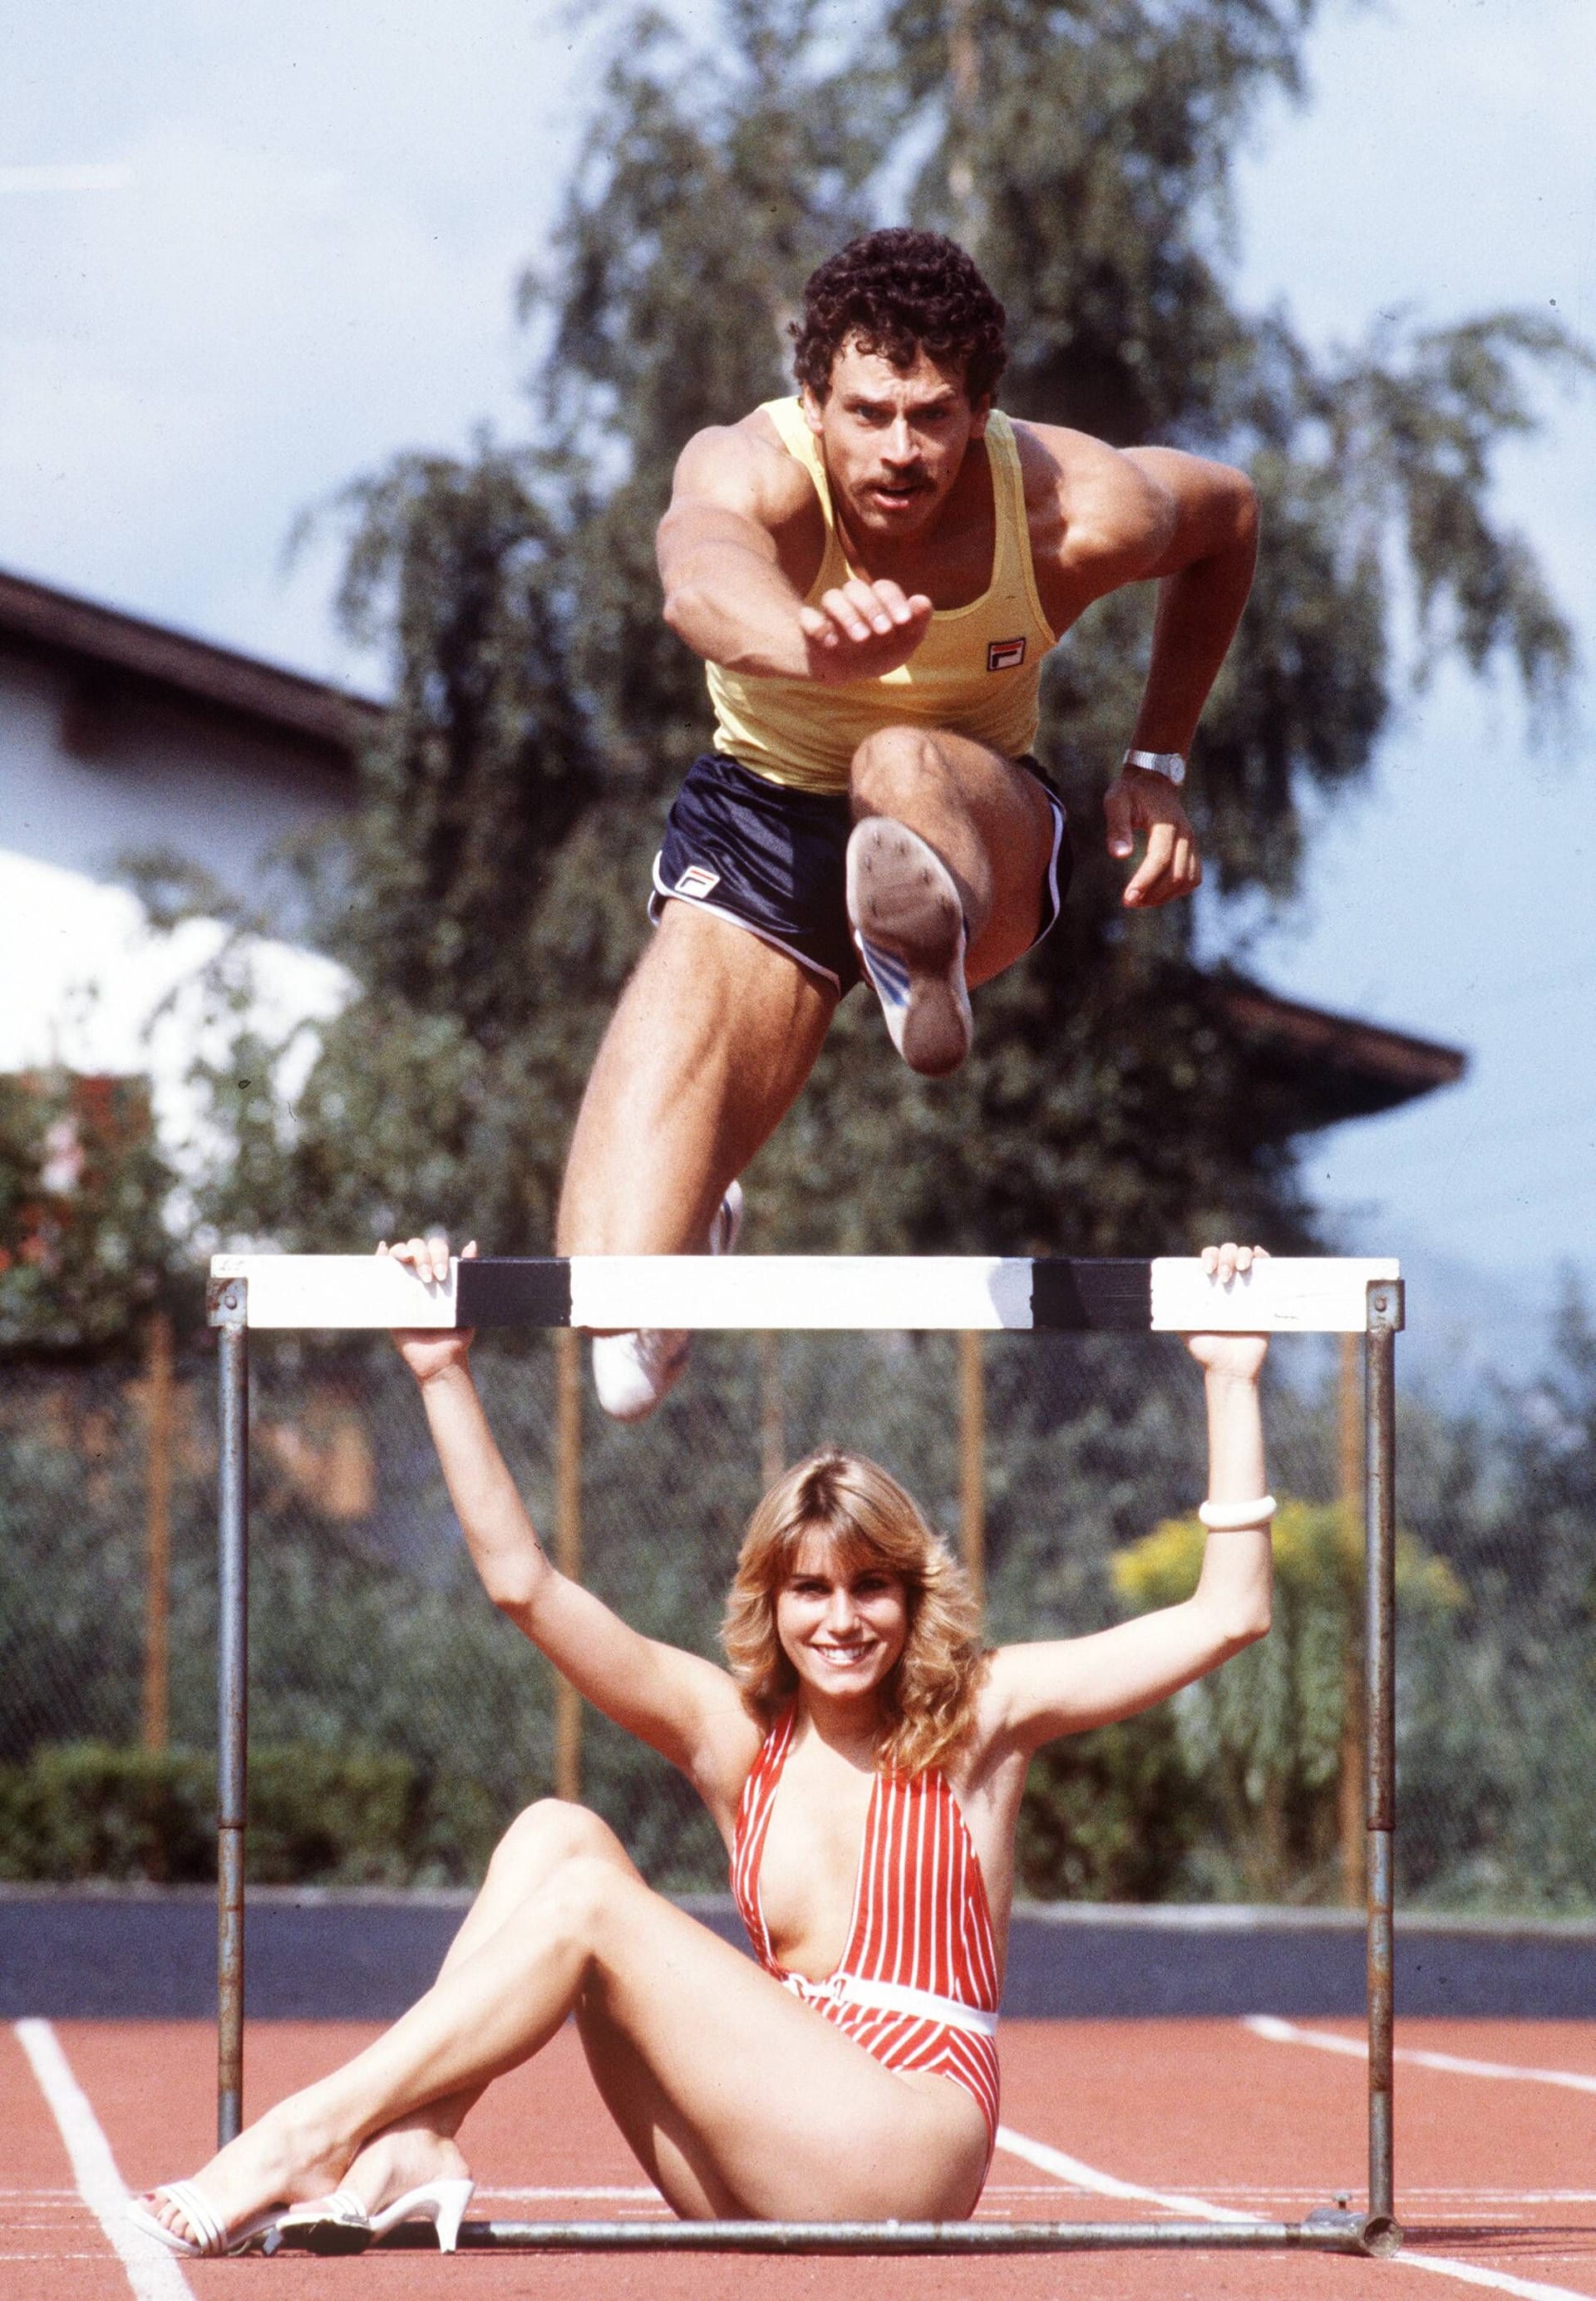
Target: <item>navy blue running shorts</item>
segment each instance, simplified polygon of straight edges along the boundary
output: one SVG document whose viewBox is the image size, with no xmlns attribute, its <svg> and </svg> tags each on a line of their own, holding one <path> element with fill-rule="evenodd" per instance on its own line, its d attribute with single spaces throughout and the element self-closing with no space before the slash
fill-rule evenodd
<svg viewBox="0 0 1596 2301">
<path fill-rule="evenodd" d="M 847 794 L 820 794 L 790 789 L 751 772 L 728 755 L 706 753 L 695 761 L 670 811 L 664 841 L 654 862 L 649 916 L 657 924 L 666 900 L 674 897 L 736 924 L 782 951 L 846 994 L 863 977 L 845 907 L 845 850 L 854 824 Z M 1054 842 L 1043 887 L 1037 942 L 1049 933 L 1059 915 L 1071 875 L 1072 852 L 1062 799 L 1034 759 L 1015 761 L 1043 783 L 1055 817 Z"/>
</svg>

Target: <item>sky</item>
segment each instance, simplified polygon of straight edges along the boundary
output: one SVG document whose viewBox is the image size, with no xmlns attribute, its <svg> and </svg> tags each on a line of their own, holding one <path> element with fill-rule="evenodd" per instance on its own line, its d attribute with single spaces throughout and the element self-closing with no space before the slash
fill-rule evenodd
<svg viewBox="0 0 1596 2301">
<path fill-rule="evenodd" d="M 363 0 L 217 10 L 209 0 L 59 0 L 48 10 L 0 0 L 8 92 L 0 149 L 0 565 L 322 675 L 371 678 L 332 629 L 333 527 L 286 567 L 284 544 L 297 516 L 402 448 L 461 448 L 480 422 L 520 430 L 526 349 L 512 318 L 514 280 L 542 255 L 611 18 L 518 0 L 455 0 L 447 13 Z M 1370 788 L 1316 837 L 1303 899 L 1285 918 L 1249 917 L 1245 963 L 1280 991 L 1466 1047 L 1468 1081 L 1406 1113 L 1337 1130 L 1308 1145 L 1308 1179 L 1348 1251 L 1402 1253 L 1441 1309 L 1490 1301 L 1505 1326 L 1544 1303 L 1560 1262 L 1596 1272 L 1592 1181 L 1596 1137 L 1596 699 L 1587 676 L 1567 726 L 1533 749 L 1510 682 L 1479 689 L 1447 669 L 1405 704 Z M 1356 340 L 1378 314 L 1408 310 L 1440 322 L 1507 304 L 1551 313 L 1596 339 L 1596 147 L 1589 135 L 1596 18 L 1588 0 L 1330 0 L 1311 42 L 1308 105 L 1274 105 L 1237 163 L 1241 293 L 1258 305 L 1282 299 L 1311 342 Z M 1539 389 L 1544 431 L 1502 456 L 1499 505 L 1532 539 L 1596 665 L 1596 388 Z M 1207 916 L 1208 948 L 1234 940 L 1235 923 Z"/>
<path fill-rule="evenodd" d="M 1503 456 L 1499 506 L 1532 540 L 1579 635 L 1586 667 L 1567 730 L 1533 748 L 1510 682 L 1483 688 L 1448 670 L 1406 706 L 1368 795 L 1326 825 L 1315 842 L 1305 902 L 1256 946 L 1257 970 L 1274 987 L 1467 1049 L 1467 1081 L 1404 1112 L 1335 1131 L 1308 1145 L 1308 1178 L 1356 1249 L 1401 1253 L 1423 1309 L 1467 1323 L 1477 1354 L 1502 1340 L 1528 1346 L 1530 1317 L 1555 1293 L 1561 1264 L 1596 1277 L 1596 386 L 1572 393 L 1554 384 L 1537 394 L 1546 429 Z M 1353 340 L 1373 316 L 1405 307 L 1439 322 L 1507 305 L 1556 314 L 1588 340 L 1596 339 L 1596 149 L 1589 135 L 1589 93 L 1596 85 L 1596 11 L 1578 0 L 1390 0 L 1383 8 L 1333 10 L 1313 40 L 1310 106 L 1271 119 L 1240 172 L 1243 292 L 1260 303 L 1282 294 L 1313 341 Z"/>
</svg>

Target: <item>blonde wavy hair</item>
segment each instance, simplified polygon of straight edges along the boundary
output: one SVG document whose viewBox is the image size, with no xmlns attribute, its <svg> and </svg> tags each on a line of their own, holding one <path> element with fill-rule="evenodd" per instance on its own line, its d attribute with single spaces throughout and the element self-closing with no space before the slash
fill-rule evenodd
<svg viewBox="0 0 1596 2301">
<path fill-rule="evenodd" d="M 776 1599 L 809 1535 L 825 1538 L 839 1570 L 849 1574 L 874 1565 L 902 1577 L 908 1597 L 908 1628 L 904 1652 L 880 1689 L 884 1719 L 878 1754 L 887 1770 L 912 1776 L 939 1764 L 970 1733 L 986 1659 L 981 1642 L 979 1611 L 965 1572 L 902 1486 L 877 1464 L 866 1459 L 826 1448 L 791 1467 L 768 1491 L 753 1515 L 743 1541 L 722 1628 L 722 1644 L 750 1714 L 769 1727 L 794 1698 L 798 1678 L 776 1634 Z"/>
</svg>

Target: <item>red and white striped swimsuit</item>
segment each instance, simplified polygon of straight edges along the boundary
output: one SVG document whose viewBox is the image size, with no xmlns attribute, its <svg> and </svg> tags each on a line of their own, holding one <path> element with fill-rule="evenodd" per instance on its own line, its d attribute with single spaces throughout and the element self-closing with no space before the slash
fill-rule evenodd
<svg viewBox="0 0 1596 2301">
<path fill-rule="evenodd" d="M 932 1770 L 912 1777 L 877 1773 L 872 1789 L 847 1946 L 834 1973 L 818 1982 L 789 1971 L 776 1960 L 760 1906 L 758 1882 L 762 1855 L 781 1773 L 793 1740 L 797 1709 L 789 1709 L 768 1734 L 741 1793 L 734 1835 L 731 1883 L 762 1966 L 889 2068 L 949 2076 L 977 2101 L 994 2144 L 999 2118 L 999 2066 L 995 2044 L 999 1987 L 992 1922 L 980 1863 L 962 1813 L 942 1773 Z"/>
</svg>

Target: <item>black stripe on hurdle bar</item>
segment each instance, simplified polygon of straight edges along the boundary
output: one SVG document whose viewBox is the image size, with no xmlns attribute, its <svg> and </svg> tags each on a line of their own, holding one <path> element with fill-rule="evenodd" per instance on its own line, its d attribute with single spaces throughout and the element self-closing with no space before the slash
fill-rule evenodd
<svg viewBox="0 0 1596 2301">
<path fill-rule="evenodd" d="M 1046 1331 L 1149 1331 L 1152 1313 L 1151 1262 L 1149 1259 L 1040 1258 L 1032 1262 L 1031 1327 Z M 484 1258 L 461 1261 L 457 1268 L 456 1318 L 461 1326 L 523 1326 L 554 1327 L 571 1325 L 572 1306 L 569 1260 L 560 1258 Z"/>
<path fill-rule="evenodd" d="M 524 1325 L 543 1327 L 569 1326 L 572 1322 L 572 1289 L 569 1260 L 563 1259 L 472 1258 L 457 1263 L 455 1317 L 460 1327 Z"/>
<path fill-rule="evenodd" d="M 1034 1259 L 1032 1268 L 1032 1330 L 1073 1331 L 1149 1331 L 1152 1315 L 1151 1260 L 1145 1259 L 1093 1259 L 1049 1258 Z"/>
</svg>

